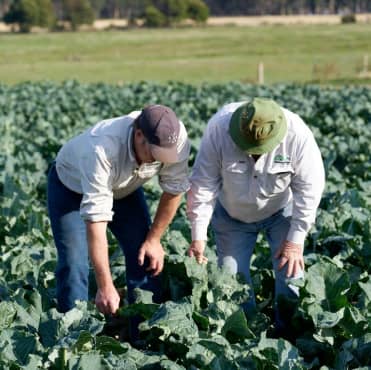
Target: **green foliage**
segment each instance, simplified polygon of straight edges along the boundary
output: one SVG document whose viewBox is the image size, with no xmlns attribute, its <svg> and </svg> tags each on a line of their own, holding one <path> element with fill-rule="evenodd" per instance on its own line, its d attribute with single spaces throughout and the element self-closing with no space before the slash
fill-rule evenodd
<svg viewBox="0 0 371 370">
<path fill-rule="evenodd" d="M 55 16 L 52 1 L 50 0 L 35 0 L 38 8 L 38 17 L 37 26 L 51 28 L 53 25 L 55 21 Z"/>
<path fill-rule="evenodd" d="M 198 23 L 204 23 L 207 21 L 209 14 L 209 10 L 207 6 L 204 1 L 200 0 L 188 0 L 186 1 L 187 5 L 187 14 L 188 18 L 193 20 Z"/>
<path fill-rule="evenodd" d="M 11 24 L 14 23 L 18 23 L 20 32 L 30 32 L 32 26 L 48 27 L 49 29 L 53 24 L 55 19 L 54 12 L 51 0 L 16 0 L 12 2 L 8 12 L 4 15 L 4 21 Z"/>
<path fill-rule="evenodd" d="M 94 12 L 95 17 L 98 18 L 105 4 L 105 0 L 89 0 L 89 1 Z"/>
<path fill-rule="evenodd" d="M 345 24 L 352 23 L 356 23 L 356 15 L 353 13 L 346 13 L 341 16 L 341 23 Z"/>
<path fill-rule="evenodd" d="M 63 7 L 65 20 L 69 21 L 71 25 L 72 30 L 77 30 L 80 25 L 87 24 L 92 24 L 94 20 L 94 11 L 89 1 L 90 0 L 63 0 Z"/>
<path fill-rule="evenodd" d="M 187 2 L 183 0 L 153 0 L 153 5 L 161 11 L 164 15 L 166 19 L 166 26 L 170 26 L 174 25 L 187 18 Z"/>
<path fill-rule="evenodd" d="M 369 160 L 371 89 L 364 87 L 325 88 L 291 85 L 259 86 L 235 83 L 194 86 L 175 82 L 161 85 L 144 82 L 122 86 L 101 84 L 81 84 L 72 80 L 61 84 L 45 83 L 25 83 L 11 87 L 0 84 L 0 260 L 0 369 L 11 369 L 193 369 L 348 369 L 370 367 L 371 335 L 371 230 L 371 165 Z M 46 176 L 48 165 L 65 141 L 101 119 L 124 114 L 150 103 L 159 103 L 171 106 L 187 127 L 191 143 L 191 166 L 195 157 L 206 122 L 219 107 L 228 102 L 249 99 L 254 96 L 269 97 L 302 116 L 311 128 L 318 142 L 325 162 L 327 183 L 315 227 L 309 235 L 305 248 L 306 280 L 299 282 L 300 297 L 297 307 L 293 307 L 291 340 L 269 338 L 273 320 L 273 280 L 268 251 L 264 243 L 259 241 L 253 258 L 251 271 L 258 307 L 256 315 L 245 316 L 240 306 L 249 296 L 249 287 L 237 277 L 217 267 L 215 249 L 211 240 L 207 247 L 208 266 L 200 265 L 185 255 L 191 238 L 183 201 L 174 221 L 161 241 L 167 252 L 163 274 L 164 303 L 154 304 L 148 291 L 137 290 L 135 304 L 121 306 L 119 314 L 127 318 L 139 314 L 145 319 L 140 326 L 142 351 L 106 335 L 104 317 L 98 313 L 92 304 L 82 303 L 66 314 L 57 313 L 55 306 L 55 279 L 56 253 L 46 212 Z M 116 244 L 111 246 L 111 268 L 116 286 L 121 289 L 124 285 L 125 265 Z M 154 180 L 145 186 L 150 211 L 154 214 L 161 190 Z"/>
<path fill-rule="evenodd" d="M 146 7 L 144 15 L 144 25 L 147 27 L 161 27 L 165 26 L 166 22 L 166 19 L 164 15 L 160 10 L 155 7 L 151 5 L 151 6 Z"/>
<path fill-rule="evenodd" d="M 12 2 L 8 12 L 5 14 L 4 19 L 5 23 L 10 23 L 8 24 L 17 23 L 19 26 L 19 30 L 22 32 L 30 32 L 32 26 L 37 25 L 39 17 L 38 5 L 36 0 L 15 0 Z"/>
<path fill-rule="evenodd" d="M 148 27 L 154 27 L 173 26 L 188 18 L 193 20 L 198 23 L 205 23 L 209 14 L 208 6 L 201 0 L 158 0 L 155 1 L 145 9 L 144 20 L 145 20 L 144 25 Z"/>
</svg>

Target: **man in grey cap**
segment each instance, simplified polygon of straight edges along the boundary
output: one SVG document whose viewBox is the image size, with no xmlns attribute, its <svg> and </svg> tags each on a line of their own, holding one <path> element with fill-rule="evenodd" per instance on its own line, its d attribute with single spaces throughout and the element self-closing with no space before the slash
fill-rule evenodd
<svg viewBox="0 0 371 370">
<path fill-rule="evenodd" d="M 293 298 L 297 297 L 298 291 L 287 278 L 298 278 L 303 276 L 304 268 L 303 249 L 306 236 L 315 219 L 316 212 L 325 183 L 324 170 L 320 152 L 312 133 L 299 116 L 280 106 L 271 99 L 256 98 L 251 101 L 228 104 L 218 111 L 210 120 L 204 133 L 191 178 L 191 187 L 187 196 L 187 212 L 192 228 L 192 243 L 188 253 L 195 257 L 199 263 L 206 263 L 207 259 L 204 254 L 208 226 L 210 221 L 215 237 L 219 264 L 227 267 L 233 273 L 242 273 L 251 287 L 250 262 L 259 232 L 264 233 L 270 246 L 273 266 L 275 274 L 276 328 L 278 333 L 282 333 L 287 325 L 277 305 L 280 297 Z M 244 306 L 247 312 L 255 311 L 255 300 L 253 292 L 250 299 Z"/>
<path fill-rule="evenodd" d="M 56 273 L 58 309 L 62 312 L 69 311 L 75 304 L 75 300 L 88 300 L 88 254 L 93 266 L 98 289 L 95 300 L 97 308 L 104 314 L 114 314 L 119 307 L 120 297 L 113 283 L 109 265 L 108 246 L 106 232 L 108 227 L 117 239 L 126 259 L 126 278 L 129 302 L 133 302 L 133 289 L 137 287 L 152 291 L 154 295 L 154 301 L 158 301 L 161 293 L 158 277 L 163 268 L 164 260 L 164 252 L 160 240 L 162 235 L 174 216 L 183 193 L 189 188 L 188 177 L 188 159 L 190 146 L 184 125 L 170 108 L 162 105 L 151 105 L 140 111 L 135 111 L 120 117 L 104 120 L 67 142 L 60 150 L 48 176 L 48 210 L 53 234 L 58 253 Z M 143 191 L 142 185 L 157 174 L 163 192 L 152 224 Z"/>
</svg>

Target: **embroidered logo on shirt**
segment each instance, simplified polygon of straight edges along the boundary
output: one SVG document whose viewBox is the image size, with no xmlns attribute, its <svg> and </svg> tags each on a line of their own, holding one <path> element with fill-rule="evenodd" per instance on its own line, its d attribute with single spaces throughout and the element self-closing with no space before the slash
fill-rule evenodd
<svg viewBox="0 0 371 370">
<path fill-rule="evenodd" d="M 274 157 L 274 162 L 279 163 L 290 163 L 291 161 L 291 157 L 289 156 L 284 156 L 280 154 L 279 154 Z"/>
</svg>

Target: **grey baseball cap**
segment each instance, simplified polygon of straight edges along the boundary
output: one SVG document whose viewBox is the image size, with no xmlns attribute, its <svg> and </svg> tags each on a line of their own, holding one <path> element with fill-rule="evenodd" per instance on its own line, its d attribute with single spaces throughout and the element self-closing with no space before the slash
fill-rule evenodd
<svg viewBox="0 0 371 370">
<path fill-rule="evenodd" d="M 177 145 L 180 131 L 180 123 L 173 110 L 167 106 L 161 105 L 149 105 L 143 109 L 141 113 L 138 117 L 138 128 L 141 129 L 149 143 L 151 152 L 155 160 L 165 163 L 174 163 L 178 161 Z"/>
</svg>

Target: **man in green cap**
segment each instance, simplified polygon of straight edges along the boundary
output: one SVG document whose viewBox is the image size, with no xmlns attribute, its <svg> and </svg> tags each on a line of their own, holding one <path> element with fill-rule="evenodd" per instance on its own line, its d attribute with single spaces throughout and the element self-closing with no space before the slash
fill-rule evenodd
<svg viewBox="0 0 371 370">
<path fill-rule="evenodd" d="M 207 259 L 204 255 L 208 227 L 210 220 L 215 237 L 219 265 L 228 267 L 232 273 L 242 273 L 251 287 L 250 262 L 259 232 L 264 233 L 270 246 L 273 266 L 275 274 L 275 296 L 276 308 L 275 323 L 277 334 L 281 336 L 288 325 L 287 318 L 279 308 L 280 297 L 297 299 L 298 289 L 290 283 L 290 279 L 303 277 L 304 268 L 303 249 L 306 236 L 315 219 L 316 211 L 320 201 L 325 182 L 324 168 L 320 152 L 312 133 L 300 117 L 269 99 L 255 98 L 249 102 L 231 103 L 220 109 L 210 120 L 204 133 L 191 178 L 191 185 L 187 199 L 187 212 L 192 228 L 192 243 L 189 249 L 189 255 L 195 257 L 199 263 L 206 263 Z M 255 311 L 255 298 L 252 292 L 250 300 L 243 305 L 247 313 Z"/>
</svg>

